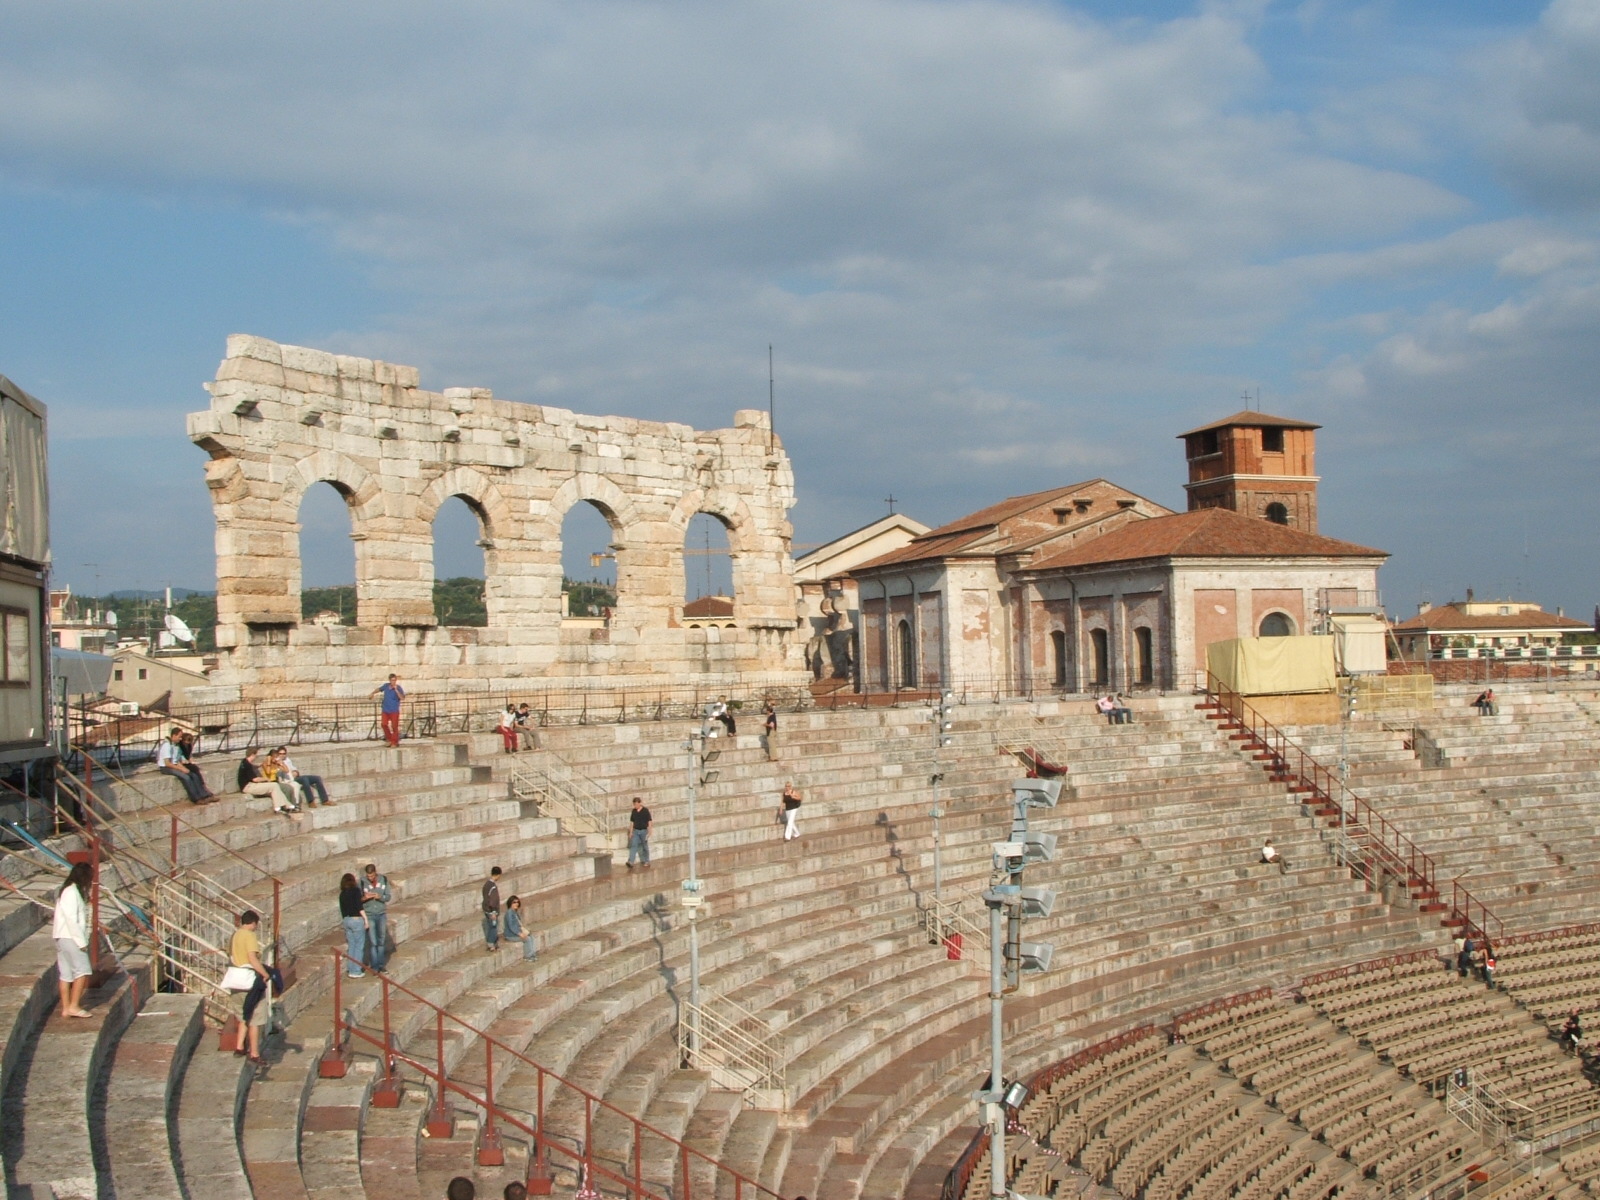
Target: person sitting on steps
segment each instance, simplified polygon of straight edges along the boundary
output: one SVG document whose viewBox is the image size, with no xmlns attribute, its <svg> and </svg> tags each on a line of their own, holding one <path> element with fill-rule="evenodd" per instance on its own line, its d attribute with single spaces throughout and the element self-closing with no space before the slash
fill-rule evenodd
<svg viewBox="0 0 1600 1200">
<path fill-rule="evenodd" d="M 1270 838 L 1266 838 L 1260 853 L 1260 863 L 1266 865 L 1277 864 L 1281 874 L 1286 873 L 1289 868 L 1287 861 L 1275 848 Z"/>
<path fill-rule="evenodd" d="M 239 792 L 252 796 L 268 797 L 275 811 L 286 816 L 294 816 L 300 812 L 287 781 L 281 784 L 266 779 L 258 763 L 259 749 L 251 746 L 246 751 L 237 769 L 237 784 Z"/>
<path fill-rule="evenodd" d="M 1488 688 L 1478 694 L 1471 705 L 1477 709 L 1480 716 L 1497 715 L 1498 709 L 1494 693 L 1492 688 Z"/>
</svg>

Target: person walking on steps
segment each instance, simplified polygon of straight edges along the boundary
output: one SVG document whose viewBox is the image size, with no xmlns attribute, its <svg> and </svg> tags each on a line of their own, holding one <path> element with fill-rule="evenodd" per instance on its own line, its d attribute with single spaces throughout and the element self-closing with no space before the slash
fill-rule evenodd
<svg viewBox="0 0 1600 1200">
<path fill-rule="evenodd" d="M 52 936 L 56 952 L 61 1015 L 70 1018 L 86 1018 L 91 1015 L 82 1008 L 82 999 L 92 972 L 89 953 L 91 930 L 89 896 L 93 875 L 92 867 L 86 861 L 73 864 L 54 906 Z"/>
<path fill-rule="evenodd" d="M 778 723 L 774 705 L 770 700 L 764 707 L 764 746 L 768 762 L 777 760 L 777 739 Z"/>
<path fill-rule="evenodd" d="M 235 1053 L 246 1055 L 253 1065 L 261 1062 L 260 1042 L 262 1029 L 266 1026 L 270 1013 L 270 1007 L 264 1003 L 269 985 L 275 982 L 272 978 L 272 971 L 262 962 L 259 935 L 259 914 L 250 909 L 240 914 L 239 923 L 230 941 L 230 965 L 249 969 L 256 975 L 252 985 L 243 995 L 240 1017 L 241 1023 Z"/>
<path fill-rule="evenodd" d="M 386 876 L 379 873 L 374 863 L 367 863 L 364 869 L 364 876 L 361 882 L 363 909 L 367 922 L 366 962 L 371 970 L 381 973 L 385 970 L 388 958 L 387 941 L 387 904 L 392 898 L 391 886 Z"/>
<path fill-rule="evenodd" d="M 487 952 L 493 952 L 498 949 L 502 905 L 499 885 L 503 870 L 498 866 L 493 866 L 482 888 L 481 898 L 483 929 Z"/>
<path fill-rule="evenodd" d="M 796 791 L 792 782 L 786 782 L 782 794 L 782 805 L 785 825 L 783 840 L 798 839 L 797 818 L 802 802 L 800 794 Z"/>
<path fill-rule="evenodd" d="M 649 867 L 649 836 L 652 825 L 652 816 L 650 811 L 644 804 L 641 797 L 632 797 L 632 808 L 629 815 L 630 829 L 627 869 L 632 870 L 636 864 L 642 869 Z"/>
<path fill-rule="evenodd" d="M 405 695 L 405 689 L 401 686 L 398 674 L 391 673 L 386 683 L 374 690 L 370 695 L 381 698 L 381 710 L 380 723 L 382 735 L 391 747 L 398 748 L 401 739 L 400 726 L 401 703 Z"/>
</svg>

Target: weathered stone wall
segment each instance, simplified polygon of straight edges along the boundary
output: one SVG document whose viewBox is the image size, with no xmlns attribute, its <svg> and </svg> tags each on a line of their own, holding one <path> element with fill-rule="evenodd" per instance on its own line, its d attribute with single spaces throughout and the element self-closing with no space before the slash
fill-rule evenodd
<svg viewBox="0 0 1600 1200">
<path fill-rule="evenodd" d="M 602 679 L 609 685 L 667 677 L 787 673 L 804 682 L 787 514 L 794 502 L 793 471 L 762 410 L 739 411 L 732 429 L 699 432 L 684 425 L 588 415 L 494 398 L 487 389 L 420 390 L 416 369 L 234 335 L 213 384 L 211 408 L 188 416 L 189 437 L 211 456 L 205 472 L 217 521 L 219 687 L 251 699 L 362 695 L 394 669 L 416 690 L 514 690 L 519 682 Z M 334 485 L 350 506 L 359 612 L 354 626 L 316 626 L 300 617 L 299 512 L 305 491 L 322 480 Z M 437 628 L 432 601 L 434 516 L 450 496 L 461 496 L 479 517 L 485 551 L 488 628 Z M 573 504 L 593 502 L 612 524 L 619 604 L 603 629 L 561 625 L 561 523 Z M 684 535 L 690 519 L 701 511 L 727 526 L 735 594 L 734 629 L 722 629 L 716 646 L 682 624 Z"/>
</svg>

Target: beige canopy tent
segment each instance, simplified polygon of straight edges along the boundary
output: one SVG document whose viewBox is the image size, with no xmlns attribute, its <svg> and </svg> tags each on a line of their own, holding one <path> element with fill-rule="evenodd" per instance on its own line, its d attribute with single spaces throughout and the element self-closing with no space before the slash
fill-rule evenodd
<svg viewBox="0 0 1600 1200">
<path fill-rule="evenodd" d="M 1207 647 L 1207 669 L 1223 686 L 1246 696 L 1274 694 L 1332 692 L 1336 685 L 1334 636 L 1287 636 L 1283 637 L 1242 638 L 1216 642 Z"/>
</svg>

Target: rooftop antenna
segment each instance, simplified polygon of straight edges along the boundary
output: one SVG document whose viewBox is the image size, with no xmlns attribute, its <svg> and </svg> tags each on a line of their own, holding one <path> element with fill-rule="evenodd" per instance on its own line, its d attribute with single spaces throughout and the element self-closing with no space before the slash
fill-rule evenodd
<svg viewBox="0 0 1600 1200">
<path fill-rule="evenodd" d="M 775 433 L 775 386 L 773 361 L 773 346 L 769 342 L 769 429 L 768 450 L 769 458 L 773 454 Z"/>
<path fill-rule="evenodd" d="M 710 552 L 710 520 L 708 517 L 703 524 L 703 535 L 705 555 L 704 559 L 705 567 L 705 587 L 703 595 L 712 596 L 712 566 Z"/>
</svg>

